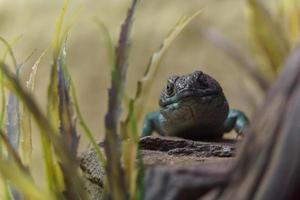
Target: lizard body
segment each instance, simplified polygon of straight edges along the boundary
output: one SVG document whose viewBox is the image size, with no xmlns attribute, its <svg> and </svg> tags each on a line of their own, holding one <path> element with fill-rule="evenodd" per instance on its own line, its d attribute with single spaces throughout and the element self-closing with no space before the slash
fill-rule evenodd
<svg viewBox="0 0 300 200">
<path fill-rule="evenodd" d="M 142 133 L 142 137 L 151 135 L 154 130 L 161 135 L 178 137 L 195 140 L 216 139 L 222 138 L 223 134 L 234 129 L 238 134 L 242 134 L 245 127 L 249 125 L 249 120 L 242 111 L 234 109 L 230 109 L 220 84 L 210 76 L 200 71 L 195 71 L 193 73 L 181 76 L 172 76 L 168 79 L 166 87 L 162 90 L 159 102 L 160 110 L 156 112 L 152 112 L 147 114 L 145 119 Z"/>
</svg>

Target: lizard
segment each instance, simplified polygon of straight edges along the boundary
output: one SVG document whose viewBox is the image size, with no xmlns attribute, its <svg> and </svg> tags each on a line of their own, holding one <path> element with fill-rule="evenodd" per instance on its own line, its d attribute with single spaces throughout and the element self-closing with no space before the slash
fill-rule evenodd
<svg viewBox="0 0 300 200">
<path fill-rule="evenodd" d="M 238 136 L 243 134 L 245 129 L 249 124 L 249 120 L 245 113 L 237 109 L 230 109 L 228 102 L 219 83 L 209 75 L 201 71 L 196 71 L 192 73 L 180 76 L 172 76 L 168 78 L 166 86 L 163 89 L 160 96 L 159 103 L 160 108 L 159 111 L 151 112 L 146 115 L 142 131 L 141 137 L 150 136 L 155 130 L 159 135 L 168 136 L 172 136 L 194 140 L 202 140 L 221 139 L 225 133 L 235 130 Z"/>
</svg>

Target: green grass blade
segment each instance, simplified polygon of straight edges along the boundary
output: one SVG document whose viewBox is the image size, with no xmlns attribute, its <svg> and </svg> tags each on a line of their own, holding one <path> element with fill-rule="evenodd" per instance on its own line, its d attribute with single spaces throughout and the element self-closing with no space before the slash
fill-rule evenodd
<svg viewBox="0 0 300 200">
<path fill-rule="evenodd" d="M 88 138 L 96 152 L 96 153 L 101 165 L 104 166 L 106 165 L 106 161 L 104 156 L 97 143 L 95 138 L 94 138 L 92 133 L 90 129 L 88 127 L 81 113 L 77 97 L 76 92 L 72 78 L 70 81 L 71 91 L 74 103 L 75 110 L 78 117 L 79 123 L 83 129 L 84 131 L 85 136 Z"/>
<path fill-rule="evenodd" d="M 20 147 L 22 158 L 24 164 L 29 165 L 30 162 L 31 164 L 32 156 L 32 138 L 31 115 L 28 109 L 24 106 L 22 107 L 21 122 L 21 127 L 22 133 L 20 139 Z M 39 57 L 34 64 L 31 69 L 31 74 L 30 72 L 29 78 L 26 84 L 27 89 L 33 92 L 34 90 L 35 83 L 35 79 L 37 72 L 38 67 L 42 59 L 46 53 L 48 49 L 46 49 Z"/>
<path fill-rule="evenodd" d="M 78 19 L 79 16 L 81 12 L 82 7 L 78 7 L 74 12 L 73 11 L 71 17 L 70 15 L 70 20 L 67 22 L 66 23 L 64 30 L 62 31 L 61 38 L 61 45 L 68 36 L 69 33 L 71 29 Z"/>
<path fill-rule="evenodd" d="M 80 124 L 84 131 L 85 136 L 88 138 L 92 145 L 95 150 L 101 165 L 104 166 L 105 166 L 106 162 L 105 158 L 97 143 L 95 138 L 94 138 L 92 133 L 90 129 L 88 127 L 81 113 L 79 105 L 75 87 L 72 79 L 68 70 L 68 69 L 65 64 L 61 63 L 64 70 L 65 75 L 67 78 L 70 85 L 69 84 L 70 90 L 70 92 L 74 102 L 74 106 L 77 116 L 79 120 L 79 124 Z M 66 39 L 63 45 L 64 46 L 63 49 L 67 48 L 66 47 Z M 67 50 L 62 50 L 62 52 L 65 52 Z"/>
<path fill-rule="evenodd" d="M 70 153 L 72 153 L 74 158 L 77 156 L 77 152 L 79 140 L 79 136 L 77 135 L 76 124 L 76 118 L 73 112 L 73 108 L 71 104 L 70 93 L 69 88 L 69 78 L 66 72 L 65 59 L 66 54 L 65 47 L 65 42 L 62 47 L 58 62 L 58 88 L 59 110 L 60 128 L 60 132 L 65 144 L 69 150 Z M 74 185 L 71 184 L 72 178 L 64 175 L 65 194 L 66 198 L 71 199 L 76 199 L 77 195 L 75 191 Z M 67 174 L 64 171 L 69 170 L 63 161 L 61 161 L 60 164 L 63 174 Z"/>
<path fill-rule="evenodd" d="M 130 41 L 129 40 L 130 33 L 133 20 L 133 16 L 139 0 L 132 0 L 131 6 L 128 10 L 126 18 L 122 25 L 118 43 L 116 50 L 115 63 L 116 67 L 111 71 L 111 87 L 109 90 L 109 95 L 108 110 L 105 117 L 105 150 L 107 161 L 106 169 L 109 191 L 110 198 L 120 200 L 128 198 L 128 186 L 124 177 L 124 172 L 121 165 L 120 139 L 117 133 L 117 129 L 119 121 L 123 94 L 124 85 L 125 85 L 127 69 L 128 65 L 129 45 Z"/>
<path fill-rule="evenodd" d="M 53 196 L 49 193 L 36 186 L 29 175 L 25 173 L 21 170 L 14 164 L 13 163 L 3 159 L 4 158 L 0 158 L 0 170 L 1 178 L 4 178 L 4 180 L 8 180 L 16 189 L 24 194 L 29 197 L 29 195 L 33 199 L 35 199 L 54 200 Z"/>
<path fill-rule="evenodd" d="M 107 27 L 102 21 L 96 18 L 95 17 L 94 21 L 99 29 L 101 33 L 101 37 L 103 38 L 105 44 L 105 48 L 107 52 L 108 61 L 109 61 L 110 70 L 115 73 L 112 75 L 117 85 L 120 85 L 120 83 L 115 70 L 116 68 L 116 62 L 115 64 L 116 58 L 114 45 L 112 41 L 111 36 Z M 126 106 L 129 102 L 129 98 L 126 93 L 121 94 L 123 95 L 122 99 Z"/>
<path fill-rule="evenodd" d="M 60 130 L 60 131 L 62 135 L 65 140 L 66 144 L 70 150 L 70 152 L 74 153 L 74 156 L 76 156 L 78 147 L 79 137 L 77 136 L 77 132 L 75 126 L 75 120 L 76 118 L 73 112 L 73 108 L 71 104 L 70 93 L 70 78 L 68 73 L 67 72 L 66 63 L 65 65 L 66 51 L 66 40 L 62 45 L 61 51 L 60 54 L 58 58 L 58 73 L 58 90 L 59 108 Z"/>
<path fill-rule="evenodd" d="M 137 188 L 138 190 L 137 184 L 137 180 L 139 171 L 139 167 L 137 162 L 136 160 L 138 157 L 138 147 L 139 135 L 137 129 L 137 123 L 134 114 L 133 104 L 133 100 L 131 100 L 129 106 L 129 119 L 128 123 L 130 131 L 130 137 L 124 138 L 124 140 L 122 146 L 122 150 L 123 154 L 122 155 L 124 167 L 126 173 L 126 177 L 127 185 L 129 185 L 129 188 L 130 196 L 132 200 L 136 200 L 138 195 L 137 194 Z"/>
<path fill-rule="evenodd" d="M 4 38 L 0 38 L 0 39 L 2 42 L 6 47 L 6 49 L 4 53 L 3 54 L 2 61 L 4 62 L 8 53 L 11 55 L 13 62 L 15 66 L 16 69 L 17 67 L 17 63 L 14 54 L 12 50 L 12 46 L 16 44 L 22 37 L 22 35 L 16 37 L 11 43 L 10 45 Z M 4 86 L 2 83 L 3 75 L 4 74 L 0 73 L 1 85 L 1 89 L 0 87 L 1 93 L 1 106 L 2 108 L 0 116 L 0 128 L 4 127 L 3 126 L 4 119 L 6 112 L 6 96 Z"/>
<path fill-rule="evenodd" d="M 7 116 L 6 124 L 7 136 L 1 130 L 1 136 L 2 142 L 6 147 L 8 160 L 12 157 L 16 164 L 25 171 L 25 169 L 17 152 L 18 151 L 20 134 L 20 121 L 19 102 L 17 98 L 13 93 L 9 92 L 8 102 L 6 106 L 6 100 L 4 87 L 2 82 L 2 88 L 3 94 L 2 92 L 3 98 L 2 100 L 3 104 L 3 110 L 1 118 L 1 127 L 4 120 L 5 113 Z M 17 63 L 13 52 L 12 47 L 4 38 L 0 38 L 2 43 L 6 46 L 6 49 L 3 56 L 3 60 L 5 60 L 8 53 L 11 55 L 12 60 L 15 67 L 16 71 L 18 71 L 18 67 L 16 63 Z M 22 194 L 18 193 L 14 188 L 7 184 L 6 192 L 11 193 L 13 199 L 17 199 L 22 198 Z M 1 82 L 3 79 L 3 75 L 1 72 Z"/>
<path fill-rule="evenodd" d="M 32 59 L 32 57 L 36 51 L 37 50 L 33 50 L 24 60 L 23 62 L 17 65 L 16 73 L 17 77 L 20 77 L 20 75 L 22 72 L 22 71 L 26 64 L 30 59 L 31 57 Z"/>
<path fill-rule="evenodd" d="M 35 62 L 32 67 L 31 70 L 28 81 L 26 83 L 26 87 L 31 91 L 33 91 L 35 86 L 35 80 L 38 68 L 38 66 L 39 66 L 42 59 L 46 54 L 48 50 L 48 47 L 47 49 L 42 52 L 42 53 Z"/>
<path fill-rule="evenodd" d="M 53 154 L 53 150 L 52 145 L 53 144 L 49 143 L 48 138 L 44 133 L 45 133 L 43 129 L 39 131 L 41 132 L 40 139 L 43 152 L 44 164 L 48 189 L 48 190 L 53 192 L 57 198 L 63 198 L 62 194 L 61 193 L 63 189 L 63 185 L 60 180 L 61 180 L 58 173 L 57 172 L 57 167 L 58 165 Z M 52 65 L 50 81 L 48 88 L 48 96 L 47 115 L 52 126 L 51 129 L 53 126 L 55 130 L 53 133 L 57 134 L 58 130 L 59 123 L 58 114 L 58 100 L 56 95 L 57 93 L 57 82 L 56 65 L 54 64 Z"/>
<path fill-rule="evenodd" d="M 265 7 L 263 3 L 256 0 L 247 0 L 248 10 L 248 19 L 250 31 L 252 37 L 255 43 L 256 49 L 258 52 L 259 58 L 263 61 L 261 65 L 261 69 L 265 74 L 270 76 L 272 80 L 276 75 L 283 63 L 284 59 L 287 55 L 290 49 L 289 41 L 283 27 L 276 21 L 269 10 Z"/>
<path fill-rule="evenodd" d="M 19 101 L 15 95 L 11 92 L 9 92 L 8 101 L 6 108 L 7 114 L 6 128 L 9 142 L 17 151 L 19 150 L 19 146 L 21 131 L 21 114 L 20 109 L 21 105 Z M 18 65 L 15 74 L 16 72 L 16 77 L 19 78 L 22 69 L 25 65 L 26 62 L 30 59 L 34 52 L 32 52 L 25 60 L 22 64 Z"/>
<path fill-rule="evenodd" d="M 54 35 L 52 46 L 53 50 L 53 63 L 51 67 L 50 82 L 48 88 L 47 115 L 51 124 L 51 127 L 54 127 L 55 131 L 53 133 L 58 134 L 59 125 L 58 96 L 58 85 L 57 80 L 58 82 L 57 71 L 57 60 L 59 56 L 61 43 L 61 35 L 64 18 L 67 10 L 68 5 L 68 1 L 66 0 L 63 6 L 60 14 L 57 20 Z M 60 185 L 61 185 L 58 177 L 56 173 L 58 168 L 56 168 L 57 164 L 52 154 L 52 145 L 47 142 L 47 137 L 41 134 L 41 139 L 43 152 L 44 156 L 44 161 L 46 174 L 46 178 L 48 185 L 49 190 L 54 191 L 58 197 L 61 191 Z"/>
<path fill-rule="evenodd" d="M 56 25 L 56 29 L 53 42 L 53 64 L 51 70 L 50 84 L 48 90 L 48 115 L 50 119 L 52 124 L 57 130 L 63 122 L 59 110 L 60 103 L 59 88 L 59 75 L 57 74 L 58 70 L 63 68 L 64 57 L 65 51 L 63 42 L 65 41 L 65 37 L 69 28 L 63 33 L 62 30 L 64 19 L 67 10 L 68 4 L 68 0 L 64 0 L 64 5 Z M 68 198 L 75 199 L 83 199 L 87 198 L 86 193 L 83 189 L 83 184 L 80 178 L 79 178 L 77 161 L 75 156 L 76 153 L 70 151 L 69 147 L 64 139 L 66 139 L 60 134 L 61 141 L 64 146 L 59 148 L 64 148 L 64 156 L 68 156 L 69 158 L 60 159 L 59 164 L 64 176 L 63 177 L 65 189 L 64 195 Z"/>
<path fill-rule="evenodd" d="M 86 199 L 86 194 L 83 189 L 83 185 L 79 177 L 78 170 L 78 165 L 77 161 L 68 150 L 68 149 L 59 135 L 57 129 L 53 127 L 49 120 L 41 111 L 41 110 L 28 92 L 22 85 L 19 81 L 8 69 L 4 63 L 0 63 L 0 69 L 4 74 L 9 85 L 11 90 L 14 91 L 31 113 L 41 132 L 46 138 L 48 143 L 53 145 L 55 154 L 59 160 L 63 161 L 68 170 L 65 172 L 64 176 L 68 176 L 72 179 L 71 184 L 75 187 L 74 191 L 78 194 L 78 198 Z"/>
<path fill-rule="evenodd" d="M 19 35 L 16 37 L 9 43 L 11 48 L 10 49 L 8 48 L 7 47 L 3 54 L 2 61 L 5 62 L 7 56 L 10 52 L 9 50 L 11 49 L 12 51 L 12 47 L 14 47 L 23 37 L 22 33 L 21 35 Z"/>
<path fill-rule="evenodd" d="M 103 22 L 98 19 L 94 19 L 95 24 L 96 23 L 102 34 L 103 39 L 105 43 L 105 46 L 107 51 L 109 62 L 110 67 L 111 65 L 111 71 L 115 70 L 115 55 L 114 46 L 110 35 L 107 27 Z"/>
<path fill-rule="evenodd" d="M 4 38 L 0 36 L 0 40 L 6 47 L 12 59 L 13 65 L 16 70 L 17 68 L 17 62 L 11 46 Z"/>
<path fill-rule="evenodd" d="M 14 147 L 10 142 L 8 138 L 5 133 L 1 130 L 0 131 L 0 137 L 5 145 L 6 146 L 7 154 L 8 152 L 8 157 L 13 159 L 19 168 L 23 170 L 23 171 L 27 173 L 28 171 L 27 169 L 23 164 L 19 155 L 18 154 L 18 153 Z"/>
<path fill-rule="evenodd" d="M 69 1 L 70 0 L 64 0 L 64 3 L 61 11 L 56 23 L 56 25 L 54 37 L 52 45 L 53 49 L 53 60 L 56 61 L 58 57 L 59 56 L 62 39 L 62 29 L 65 17 L 66 12 L 68 7 Z"/>
<path fill-rule="evenodd" d="M 54 134 L 56 133 L 46 117 L 44 117 L 40 110 L 36 105 L 30 94 L 25 90 L 16 75 L 9 71 L 3 62 L 1 65 L 1 72 L 6 76 L 7 85 L 11 91 L 16 95 L 20 97 L 23 104 L 29 112 L 35 116 L 35 119 L 39 126 L 41 135 L 41 141 L 44 161 L 46 174 L 46 178 L 49 191 L 56 192 L 57 196 L 58 196 L 62 189 L 55 189 L 60 185 L 57 180 L 55 172 L 58 171 L 54 168 L 55 164 L 54 159 L 52 154 L 53 154 L 51 142 L 49 142 L 49 133 Z M 59 140 L 57 137 L 55 140 Z M 46 132 L 48 135 L 45 135 Z"/>
<path fill-rule="evenodd" d="M 58 89 L 57 82 L 57 69 L 56 64 L 53 64 L 51 68 L 52 68 L 50 78 L 50 82 L 48 88 L 48 92 L 47 111 L 47 115 L 49 119 L 53 126 L 57 129 L 59 128 L 58 107 L 58 99 L 57 92 L 58 94 L 57 87 Z"/>
<path fill-rule="evenodd" d="M 45 178 L 48 190 L 52 192 L 58 200 L 63 198 L 62 192 L 63 190 L 63 184 L 61 179 L 60 174 L 58 171 L 59 167 L 55 159 L 55 155 L 53 155 L 53 149 L 52 145 L 49 141 L 48 137 L 44 134 L 43 130 L 40 130 L 40 140 L 42 148 L 43 154 L 43 161 L 46 175 Z"/>
<path fill-rule="evenodd" d="M 50 84 L 49 82 L 48 93 L 48 98 L 47 113 L 50 120 L 54 127 L 59 127 L 59 120 L 58 115 L 59 117 L 58 106 L 58 98 L 57 94 L 58 94 L 57 88 L 58 90 L 57 79 L 58 81 L 57 72 L 57 64 L 58 59 L 61 49 L 61 44 L 62 39 L 61 39 L 63 23 L 68 6 L 69 1 L 65 0 L 60 14 L 57 20 L 54 35 L 53 44 L 52 42 L 53 54 L 53 63 L 51 67 Z"/>
<path fill-rule="evenodd" d="M 0 186 L 2 189 L 2 195 L 1 199 L 6 200 L 13 200 L 10 195 L 9 188 L 7 181 L 8 180 L 6 180 L 2 177 L 0 175 Z"/>
</svg>

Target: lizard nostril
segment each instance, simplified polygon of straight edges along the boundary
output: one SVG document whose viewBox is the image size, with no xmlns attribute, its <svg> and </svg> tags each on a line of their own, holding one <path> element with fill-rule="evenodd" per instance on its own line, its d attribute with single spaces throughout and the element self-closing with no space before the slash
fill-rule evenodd
<svg viewBox="0 0 300 200">
<path fill-rule="evenodd" d="M 188 84 L 187 84 L 186 88 L 191 89 L 195 88 L 194 87 L 194 83 L 190 83 Z"/>
</svg>

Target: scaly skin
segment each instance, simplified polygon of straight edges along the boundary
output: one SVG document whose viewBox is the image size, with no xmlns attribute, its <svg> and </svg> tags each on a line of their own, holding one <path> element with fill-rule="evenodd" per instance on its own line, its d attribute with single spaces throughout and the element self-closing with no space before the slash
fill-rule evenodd
<svg viewBox="0 0 300 200">
<path fill-rule="evenodd" d="M 249 123 L 248 119 L 244 113 L 235 109 L 230 109 L 221 87 L 217 81 L 208 75 L 200 71 L 197 71 L 190 74 L 181 76 L 173 76 L 168 79 L 167 86 L 162 90 L 159 103 L 160 107 L 160 111 L 148 113 L 145 119 L 144 126 L 142 132 L 142 137 L 151 135 L 154 130 L 161 135 L 168 136 L 174 136 L 188 139 L 197 140 L 217 139 L 222 138 L 223 134 L 234 129 L 238 135 L 242 134 L 244 129 L 248 126 Z"/>
</svg>

